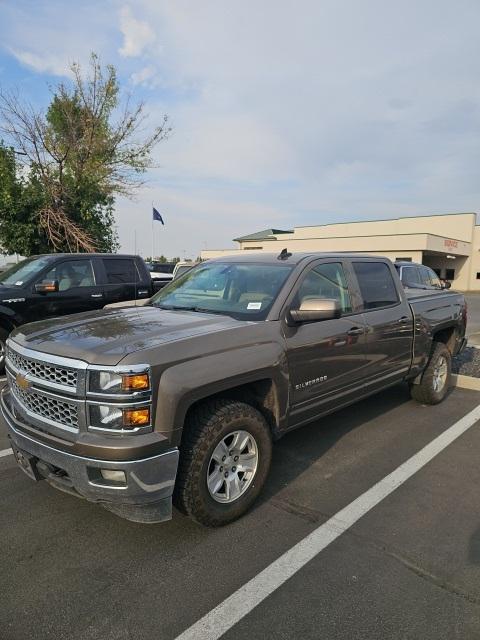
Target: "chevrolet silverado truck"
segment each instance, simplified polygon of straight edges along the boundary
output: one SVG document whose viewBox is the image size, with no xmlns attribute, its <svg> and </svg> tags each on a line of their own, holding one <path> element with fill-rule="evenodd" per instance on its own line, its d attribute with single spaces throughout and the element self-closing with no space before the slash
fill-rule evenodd
<svg viewBox="0 0 480 640">
<path fill-rule="evenodd" d="M 258 497 L 269 471 L 273 442 L 287 432 L 398 383 L 408 383 L 413 398 L 427 405 L 441 402 L 448 391 L 452 358 L 465 345 L 466 311 L 464 296 L 456 292 L 414 290 L 407 295 L 389 259 L 343 254 L 291 254 L 284 250 L 280 255 L 260 254 L 220 258 L 196 266 L 160 291 L 148 306 L 98 311 L 24 325 L 14 331 L 7 342 L 6 365 L 8 384 L 2 392 L 1 407 L 17 463 L 30 477 L 96 503 L 125 518 L 140 522 L 158 522 L 172 518 L 172 503 L 199 522 L 212 527 L 227 524 L 242 515 Z"/>
</svg>

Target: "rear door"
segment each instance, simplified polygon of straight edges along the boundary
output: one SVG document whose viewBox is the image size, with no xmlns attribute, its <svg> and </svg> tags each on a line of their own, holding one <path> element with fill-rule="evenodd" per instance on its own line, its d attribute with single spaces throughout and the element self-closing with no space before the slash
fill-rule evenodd
<svg viewBox="0 0 480 640">
<path fill-rule="evenodd" d="M 338 319 L 325 320 L 290 326 L 285 322 L 285 332 L 291 391 L 291 424 L 310 419 L 336 405 L 346 402 L 362 383 L 366 361 L 364 352 L 365 342 L 365 331 L 363 314 L 355 308 L 343 263 L 338 260 L 328 262 L 317 262 L 307 268 L 294 289 L 287 304 L 288 308 L 299 308 L 301 301 L 310 298 L 337 299 L 342 309 L 342 316 Z"/>
<path fill-rule="evenodd" d="M 150 287 L 145 285 L 144 279 L 140 274 L 134 259 L 127 257 L 113 257 L 101 257 L 100 259 L 104 272 L 104 278 L 105 304 L 130 300 L 146 298 L 150 297 Z"/>
<path fill-rule="evenodd" d="M 91 259 L 66 259 L 58 262 L 40 276 L 38 282 L 56 280 L 59 286 L 59 290 L 55 292 L 41 293 L 36 293 L 34 285 L 31 293 L 32 308 L 35 312 L 36 319 L 70 314 L 94 310 L 102 308 L 104 304 L 103 297 L 103 286 L 97 282 Z"/>
<path fill-rule="evenodd" d="M 397 289 L 393 264 L 375 260 L 352 260 L 351 262 L 352 274 L 356 279 L 361 298 L 360 302 L 366 327 L 365 351 L 367 360 L 367 366 L 364 372 L 364 383 L 373 390 L 383 387 L 403 378 L 410 368 L 413 342 L 413 317 L 404 292 Z"/>
</svg>

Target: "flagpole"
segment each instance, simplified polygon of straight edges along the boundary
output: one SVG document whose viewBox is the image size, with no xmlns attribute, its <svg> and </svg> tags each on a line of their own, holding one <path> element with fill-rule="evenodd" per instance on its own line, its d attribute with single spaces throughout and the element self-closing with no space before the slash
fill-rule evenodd
<svg viewBox="0 0 480 640">
<path fill-rule="evenodd" d="M 153 264 L 154 258 L 154 227 L 153 208 L 153 200 L 152 202 L 151 222 L 152 226 L 152 252 L 151 261 Z"/>
</svg>

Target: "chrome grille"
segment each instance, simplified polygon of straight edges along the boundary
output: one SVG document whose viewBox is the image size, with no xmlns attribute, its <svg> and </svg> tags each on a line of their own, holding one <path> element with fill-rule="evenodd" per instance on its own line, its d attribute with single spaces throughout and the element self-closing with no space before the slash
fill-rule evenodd
<svg viewBox="0 0 480 640">
<path fill-rule="evenodd" d="M 15 398 L 21 407 L 29 411 L 40 419 L 49 420 L 55 423 L 69 427 L 78 428 L 78 410 L 75 404 L 59 400 L 31 391 L 25 391 L 20 388 L 13 377 L 9 376 L 9 384 Z"/>
<path fill-rule="evenodd" d="M 11 347 L 7 347 L 6 355 L 7 361 L 7 365 L 10 363 L 17 370 L 30 375 L 39 380 L 59 384 L 76 390 L 79 371 L 67 367 L 41 362 L 34 359 L 25 357 L 12 349 Z"/>
</svg>

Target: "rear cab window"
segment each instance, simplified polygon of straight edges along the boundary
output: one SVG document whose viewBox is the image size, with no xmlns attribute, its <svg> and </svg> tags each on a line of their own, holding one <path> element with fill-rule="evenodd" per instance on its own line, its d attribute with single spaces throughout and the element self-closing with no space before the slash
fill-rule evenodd
<svg viewBox="0 0 480 640">
<path fill-rule="evenodd" d="M 353 269 L 357 279 L 363 303 L 363 310 L 370 310 L 392 306 L 398 304 L 400 300 L 393 276 L 388 265 L 382 262 L 352 262 Z"/>
</svg>

